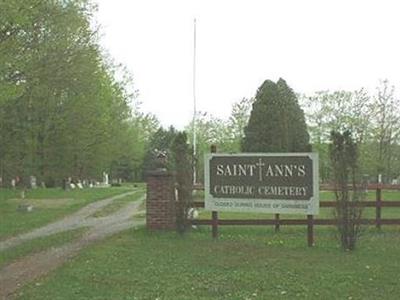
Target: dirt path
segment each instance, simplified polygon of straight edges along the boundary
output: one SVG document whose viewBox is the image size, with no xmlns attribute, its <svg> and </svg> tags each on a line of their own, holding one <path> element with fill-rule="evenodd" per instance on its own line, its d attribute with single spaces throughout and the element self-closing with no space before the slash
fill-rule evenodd
<svg viewBox="0 0 400 300">
<path fill-rule="evenodd" d="M 15 236 L 0 242 L 0 251 L 5 250 L 9 248 L 14 247 L 24 242 L 40 237 L 46 236 L 65 231 L 76 229 L 82 227 L 94 226 L 96 224 L 104 218 L 97 218 L 89 217 L 97 211 L 113 202 L 114 200 L 138 193 L 138 191 L 133 191 L 127 193 L 121 194 L 116 196 L 91 203 L 72 214 L 60 220 L 26 233 Z M 110 218 L 114 218 L 111 215 Z"/>
<path fill-rule="evenodd" d="M 96 211 L 109 204 L 116 199 L 132 194 L 137 192 L 130 192 L 90 204 L 77 212 L 59 221 L 7 240 L 0 244 L 0 251 L 17 245 L 31 239 L 81 227 L 91 227 L 81 239 L 80 239 L 59 247 L 49 249 L 45 251 L 28 256 L 6 266 L 0 270 L 0 299 L 13 299 L 18 288 L 46 274 L 60 266 L 86 246 L 94 242 L 105 238 L 120 231 L 136 226 L 144 224 L 145 220 L 136 220 L 132 217 L 138 211 L 138 207 L 144 199 L 145 195 L 139 201 L 131 202 L 116 212 L 108 216 L 100 218 L 89 217 Z"/>
</svg>

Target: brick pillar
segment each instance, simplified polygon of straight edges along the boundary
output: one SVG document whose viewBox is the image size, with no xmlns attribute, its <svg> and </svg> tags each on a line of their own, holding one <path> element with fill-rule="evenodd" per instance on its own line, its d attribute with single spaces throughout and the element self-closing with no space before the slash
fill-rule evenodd
<svg viewBox="0 0 400 300">
<path fill-rule="evenodd" d="M 146 210 L 146 225 L 148 229 L 153 230 L 176 229 L 176 213 L 175 202 L 174 179 L 173 174 L 169 172 L 161 170 L 162 171 L 152 171 L 147 173 L 147 187 Z"/>
</svg>

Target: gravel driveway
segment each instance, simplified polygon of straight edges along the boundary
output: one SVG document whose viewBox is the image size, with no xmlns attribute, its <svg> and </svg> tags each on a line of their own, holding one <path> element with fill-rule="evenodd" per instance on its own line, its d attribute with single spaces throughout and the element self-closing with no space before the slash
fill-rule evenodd
<svg viewBox="0 0 400 300">
<path fill-rule="evenodd" d="M 11 248 L 38 237 L 42 237 L 65 231 L 83 227 L 91 228 L 78 240 L 71 242 L 59 247 L 54 247 L 42 252 L 37 253 L 20 259 L 0 269 L 0 299 L 12 299 L 16 296 L 16 292 L 18 288 L 46 274 L 60 266 L 86 246 L 94 242 L 105 238 L 125 229 L 144 224 L 145 220 L 142 219 L 136 220 L 133 216 L 138 210 L 139 205 L 143 202 L 145 196 L 141 197 L 139 201 L 130 202 L 115 213 L 104 217 L 99 218 L 91 217 L 94 213 L 115 200 L 139 192 L 134 191 L 109 198 L 92 203 L 84 207 L 75 213 L 70 215 L 59 221 L 47 225 L 27 233 L 16 236 L 6 240 L 0 243 L 0 251 Z"/>
</svg>

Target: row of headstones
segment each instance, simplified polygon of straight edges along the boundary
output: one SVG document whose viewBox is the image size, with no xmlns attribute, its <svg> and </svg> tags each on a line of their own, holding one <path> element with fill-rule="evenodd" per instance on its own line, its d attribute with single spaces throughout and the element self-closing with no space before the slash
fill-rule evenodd
<svg viewBox="0 0 400 300">
<path fill-rule="evenodd" d="M 63 179 L 62 187 L 66 190 L 69 189 L 76 189 L 74 188 L 82 189 L 85 187 L 105 187 L 109 186 L 109 175 L 105 172 L 103 172 L 103 181 L 99 182 L 94 180 L 79 180 L 75 181 L 70 177 L 66 179 Z M 20 177 L 16 175 L 16 177 L 11 179 L 10 184 L 11 188 L 15 189 L 16 187 L 20 186 L 22 182 Z M 35 189 L 38 187 L 37 180 L 36 176 L 29 176 L 29 181 L 28 188 Z M 3 179 L 0 175 L 0 187 L 4 186 L 3 185 Z M 118 179 L 115 183 L 122 184 L 122 179 Z M 41 182 L 41 188 L 45 188 L 46 186 L 44 182 Z"/>
<path fill-rule="evenodd" d="M 71 177 L 64 179 L 62 185 L 64 190 L 73 189 L 81 189 L 85 188 L 102 187 L 109 187 L 110 185 L 108 174 L 104 172 L 103 175 L 103 181 L 101 182 L 94 180 L 86 180 L 88 179 L 74 181 Z M 120 178 L 112 180 L 112 184 L 120 185 L 122 184 L 122 180 L 123 179 Z"/>
<path fill-rule="evenodd" d="M 19 176 L 15 176 L 17 177 L 11 179 L 10 182 L 10 187 L 14 189 L 22 184 L 22 180 L 21 179 Z M 31 188 L 33 189 L 37 188 L 37 180 L 35 176 L 30 176 L 29 179 L 29 188 Z M 3 187 L 3 179 L 0 175 L 0 187 Z M 43 181 L 41 184 L 42 187 L 45 187 L 45 185 Z"/>
<path fill-rule="evenodd" d="M 80 180 L 80 179 L 76 181 L 74 180 L 70 177 L 66 179 L 63 179 L 63 183 L 62 185 L 64 190 L 75 189 L 82 189 L 85 187 L 91 188 L 96 187 L 106 187 L 110 186 L 109 181 L 109 175 L 105 172 L 103 172 L 103 180 L 104 181 L 100 182 L 93 180 L 89 180 L 83 179 L 85 180 Z"/>
</svg>

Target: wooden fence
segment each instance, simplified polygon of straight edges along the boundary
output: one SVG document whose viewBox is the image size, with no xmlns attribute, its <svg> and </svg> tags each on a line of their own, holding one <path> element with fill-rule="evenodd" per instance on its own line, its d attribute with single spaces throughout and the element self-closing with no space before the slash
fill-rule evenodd
<svg viewBox="0 0 400 300">
<path fill-rule="evenodd" d="M 229 225 L 274 225 L 277 232 L 281 225 L 307 225 L 307 236 L 308 246 L 314 246 L 314 226 L 319 225 L 337 225 L 337 219 L 315 219 L 313 215 L 307 215 L 305 219 L 280 219 L 280 214 L 275 214 L 275 219 L 218 219 L 218 212 L 214 211 L 213 210 L 211 219 L 197 220 L 191 220 L 192 225 L 208 225 L 212 226 L 212 235 L 214 239 L 218 238 L 218 226 Z M 376 213 L 374 219 L 363 219 L 359 220 L 360 223 L 366 225 L 375 225 L 379 230 L 382 225 L 400 225 L 400 218 L 392 219 L 382 219 L 382 208 L 387 207 L 396 207 L 400 208 L 400 200 L 392 201 L 385 201 L 382 198 L 382 187 L 388 190 L 399 190 L 400 186 L 395 186 L 369 185 L 368 187 L 371 191 L 373 187 L 376 191 L 376 201 L 363 201 L 358 203 L 359 206 L 366 207 L 374 207 Z M 336 201 L 320 201 L 320 208 L 329 207 L 333 208 L 337 205 Z M 193 206 L 197 208 L 204 208 L 204 202 L 193 202 Z"/>
</svg>

